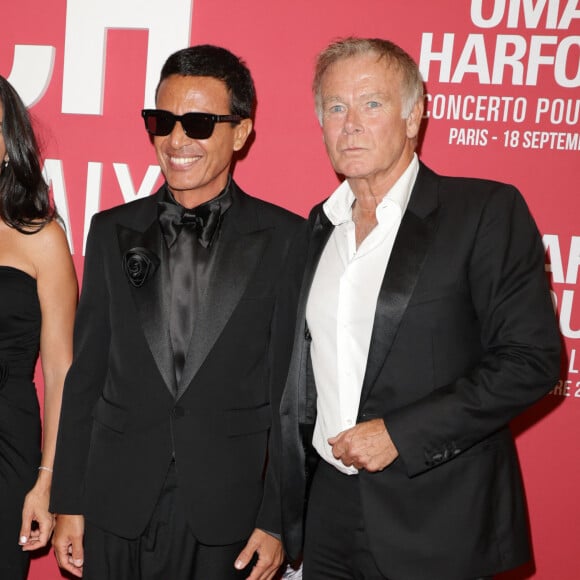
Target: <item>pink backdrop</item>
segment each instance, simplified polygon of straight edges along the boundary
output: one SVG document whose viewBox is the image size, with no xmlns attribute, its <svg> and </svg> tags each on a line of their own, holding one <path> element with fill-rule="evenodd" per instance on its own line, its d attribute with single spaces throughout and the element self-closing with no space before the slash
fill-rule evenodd
<svg viewBox="0 0 580 580">
<path fill-rule="evenodd" d="M 295 0 L 288 2 L 249 0 L 101 0 L 95 3 L 84 0 L 21 0 L 3 5 L 0 44 L 0 74 L 9 77 L 32 110 L 43 147 L 46 173 L 61 213 L 65 219 L 80 277 L 87 223 L 94 212 L 152 192 L 160 181 L 155 155 L 142 126 L 139 109 L 153 104 L 153 89 L 162 62 L 172 51 L 194 43 L 219 43 L 243 57 L 253 71 L 258 93 L 255 139 L 248 154 L 236 167 L 236 180 L 245 190 L 302 214 L 336 187 L 337 179 L 329 166 L 313 111 L 310 86 L 314 57 L 332 38 L 354 34 L 389 38 L 406 48 L 420 62 L 429 94 L 426 136 L 420 155 L 436 172 L 492 178 L 513 183 L 523 192 L 537 221 L 547 248 L 547 266 L 566 348 L 560 381 L 551 394 L 514 423 L 527 490 L 536 563 L 502 577 L 506 579 L 571 580 L 579 578 L 577 547 L 580 536 L 580 461 L 577 447 L 580 436 L 580 305 L 576 303 L 580 249 L 578 186 L 580 159 L 580 3 L 576 0 L 404 0 Z M 30 578 L 48 580 L 60 578 L 51 553 L 34 559 Z"/>
</svg>

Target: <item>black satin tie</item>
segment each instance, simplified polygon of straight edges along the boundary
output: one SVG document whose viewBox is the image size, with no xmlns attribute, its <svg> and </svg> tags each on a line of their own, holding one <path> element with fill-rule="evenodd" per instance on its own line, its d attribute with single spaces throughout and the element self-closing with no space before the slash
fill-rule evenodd
<svg viewBox="0 0 580 580">
<path fill-rule="evenodd" d="M 168 247 L 172 247 L 180 234 L 182 228 L 186 228 L 195 234 L 199 243 L 205 248 L 209 247 L 215 235 L 220 223 L 222 212 L 223 214 L 221 200 L 212 200 L 212 201 L 197 207 L 190 210 L 184 208 L 172 202 L 160 201 L 158 204 L 158 216 Z"/>
<path fill-rule="evenodd" d="M 196 234 L 193 228 L 185 228 L 180 232 L 178 237 L 169 249 L 169 266 L 171 281 L 171 302 L 169 326 L 170 334 L 174 356 L 174 362 L 177 385 L 179 386 L 192 333 L 195 314 L 195 267 L 197 256 L 196 248 L 205 253 L 207 250 L 199 247 L 196 241 Z"/>
<path fill-rule="evenodd" d="M 229 183 L 219 196 L 190 210 L 178 205 L 167 188 L 164 194 L 164 198 L 158 202 L 158 217 L 169 251 L 169 264 L 171 295 L 169 329 L 173 349 L 175 370 L 178 388 L 181 379 L 196 318 L 196 314 L 204 305 L 204 297 L 208 291 L 210 271 L 215 259 L 212 243 L 217 240 L 223 214 L 228 210 L 232 203 Z"/>
</svg>

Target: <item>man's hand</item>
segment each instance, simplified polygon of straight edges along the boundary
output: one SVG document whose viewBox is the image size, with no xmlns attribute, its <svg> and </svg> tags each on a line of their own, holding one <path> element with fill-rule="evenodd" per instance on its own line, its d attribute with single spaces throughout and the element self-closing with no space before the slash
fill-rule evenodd
<svg viewBox="0 0 580 580">
<path fill-rule="evenodd" d="M 249 539 L 246 545 L 236 560 L 235 565 L 236 569 L 241 570 L 247 566 L 257 551 L 258 559 L 247 579 L 248 580 L 271 580 L 283 562 L 283 551 L 281 543 L 277 538 L 259 529 L 255 529 Z"/>
<path fill-rule="evenodd" d="M 59 567 L 80 578 L 83 573 L 84 556 L 83 547 L 84 523 L 84 517 L 80 515 L 58 515 L 52 541 L 56 557 Z"/>
<path fill-rule="evenodd" d="M 381 471 L 393 462 L 398 456 L 398 451 L 389 435 L 383 420 L 379 418 L 360 423 L 353 427 L 340 433 L 336 436 L 328 439 L 328 443 L 332 446 L 332 452 L 335 458 L 341 460 L 344 465 L 351 466 L 371 472 Z"/>
</svg>

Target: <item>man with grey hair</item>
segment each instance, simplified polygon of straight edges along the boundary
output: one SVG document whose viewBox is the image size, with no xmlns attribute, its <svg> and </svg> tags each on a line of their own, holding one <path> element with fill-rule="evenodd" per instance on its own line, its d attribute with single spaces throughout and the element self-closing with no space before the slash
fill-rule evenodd
<svg viewBox="0 0 580 580">
<path fill-rule="evenodd" d="M 525 503 L 518 461 L 509 422 L 551 389 L 559 376 L 560 340 L 544 270 L 544 252 L 539 233 L 520 193 L 512 186 L 492 181 L 438 176 L 419 161 L 415 151 L 423 115 L 423 84 L 415 61 L 400 48 L 387 40 L 349 38 L 331 44 L 318 58 L 313 89 L 326 149 L 335 172 L 345 178 L 333 194 L 310 212 L 308 237 L 295 254 L 307 257 L 299 285 L 289 286 L 286 308 L 278 312 L 279 326 L 296 321 L 294 336 L 278 336 L 277 350 L 280 415 L 274 436 L 279 442 L 279 453 L 274 455 L 282 489 L 283 540 L 290 559 L 300 557 L 304 532 L 304 579 L 468 580 L 488 577 L 526 562 L 530 556 Z"/>
</svg>

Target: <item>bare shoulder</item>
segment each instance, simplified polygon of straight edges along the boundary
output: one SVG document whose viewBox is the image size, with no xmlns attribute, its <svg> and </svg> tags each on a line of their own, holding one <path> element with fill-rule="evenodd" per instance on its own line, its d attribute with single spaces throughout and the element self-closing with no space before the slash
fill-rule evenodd
<svg viewBox="0 0 580 580">
<path fill-rule="evenodd" d="M 40 273 L 54 271 L 68 273 L 73 269 L 71 257 L 65 232 L 58 222 L 53 220 L 44 226 L 40 231 L 24 233 L 14 228 L 10 227 L 0 220 L 0 264 L 21 270 L 38 280 Z"/>
<path fill-rule="evenodd" d="M 56 220 L 52 220 L 36 233 L 30 234 L 22 234 L 24 239 L 23 243 L 26 247 L 26 253 L 28 258 L 33 265 L 37 275 L 44 271 L 56 269 L 68 269 L 72 267 L 72 260 L 65 232 L 61 226 Z"/>
<path fill-rule="evenodd" d="M 25 239 L 27 237 L 28 245 L 35 255 L 39 255 L 48 257 L 55 252 L 59 254 L 63 252 L 70 253 L 68 247 L 65 231 L 56 220 L 52 220 L 37 232 L 30 234 L 24 234 Z"/>
<path fill-rule="evenodd" d="M 63 244 L 68 248 L 66 237 L 66 234 L 63 228 L 57 220 L 52 220 L 36 233 L 29 236 L 32 238 L 36 238 L 39 243 L 43 245 L 53 245 L 60 248 Z"/>
</svg>

